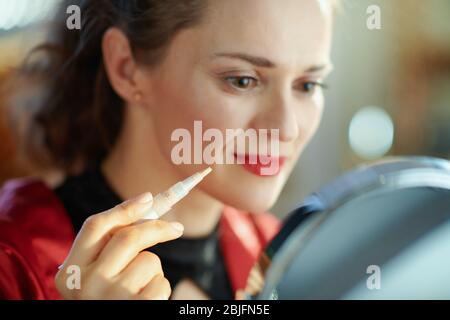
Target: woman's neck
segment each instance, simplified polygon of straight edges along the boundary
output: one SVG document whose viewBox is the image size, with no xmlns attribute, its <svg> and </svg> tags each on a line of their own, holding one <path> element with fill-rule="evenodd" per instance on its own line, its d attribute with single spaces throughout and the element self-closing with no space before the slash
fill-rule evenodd
<svg viewBox="0 0 450 320">
<path fill-rule="evenodd" d="M 160 152 L 153 134 L 153 128 L 150 127 L 151 119 L 144 121 L 140 118 L 140 121 L 130 121 L 135 119 L 126 119 L 124 126 L 115 146 L 102 165 L 102 171 L 111 186 L 122 199 L 128 199 L 148 191 L 154 195 L 165 190 L 178 181 L 185 178 L 177 175 L 171 164 L 166 161 Z M 171 211 L 161 218 L 168 221 L 178 221 L 185 226 L 184 238 L 193 238 L 205 236 L 211 233 L 217 225 L 224 205 L 198 188 L 194 188 L 185 198 L 175 205 Z M 142 117 L 146 116 L 145 112 L 138 110 L 128 114 L 127 117 Z"/>
</svg>

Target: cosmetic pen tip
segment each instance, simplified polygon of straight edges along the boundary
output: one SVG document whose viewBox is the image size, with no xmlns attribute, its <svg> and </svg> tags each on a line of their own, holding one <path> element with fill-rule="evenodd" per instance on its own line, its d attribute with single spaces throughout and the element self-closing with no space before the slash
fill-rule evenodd
<svg viewBox="0 0 450 320">
<path fill-rule="evenodd" d="M 211 169 L 213 168 L 209 167 L 202 172 L 201 173 L 201 177 L 203 178 L 207 175 L 213 170 Z"/>
</svg>

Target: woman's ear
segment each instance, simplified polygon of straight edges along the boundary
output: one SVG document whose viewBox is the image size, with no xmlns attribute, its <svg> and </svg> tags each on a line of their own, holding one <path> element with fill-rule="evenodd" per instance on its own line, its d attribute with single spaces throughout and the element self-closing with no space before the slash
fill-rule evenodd
<svg viewBox="0 0 450 320">
<path fill-rule="evenodd" d="M 112 87 L 121 98 L 127 102 L 131 103 L 136 100 L 136 96 L 141 93 L 138 88 L 136 80 L 137 74 L 137 64 L 133 56 L 130 44 L 126 35 L 119 28 L 110 28 L 104 33 L 102 41 L 102 51 L 104 64 L 106 72 Z"/>
</svg>

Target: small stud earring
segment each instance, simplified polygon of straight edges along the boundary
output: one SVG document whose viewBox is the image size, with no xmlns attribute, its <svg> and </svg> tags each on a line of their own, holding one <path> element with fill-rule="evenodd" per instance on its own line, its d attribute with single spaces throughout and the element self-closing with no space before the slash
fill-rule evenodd
<svg viewBox="0 0 450 320">
<path fill-rule="evenodd" d="M 134 93 L 134 100 L 137 102 L 141 101 L 142 97 L 142 93 L 141 92 L 138 92 Z"/>
</svg>

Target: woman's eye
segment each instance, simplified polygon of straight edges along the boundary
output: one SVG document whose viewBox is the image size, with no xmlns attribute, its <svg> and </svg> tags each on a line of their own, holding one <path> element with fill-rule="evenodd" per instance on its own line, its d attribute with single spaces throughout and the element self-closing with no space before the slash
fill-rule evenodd
<svg viewBox="0 0 450 320">
<path fill-rule="evenodd" d="M 256 78 L 241 76 L 243 77 L 227 77 L 226 80 L 229 83 L 235 88 L 241 90 L 247 90 L 252 88 L 256 86 L 257 82 Z"/>
<path fill-rule="evenodd" d="M 323 84 L 324 83 L 311 81 L 309 82 L 305 82 L 301 84 L 301 86 L 300 90 L 305 93 L 309 94 L 313 94 L 317 88 L 319 88 L 323 89 L 327 87 Z"/>
</svg>

